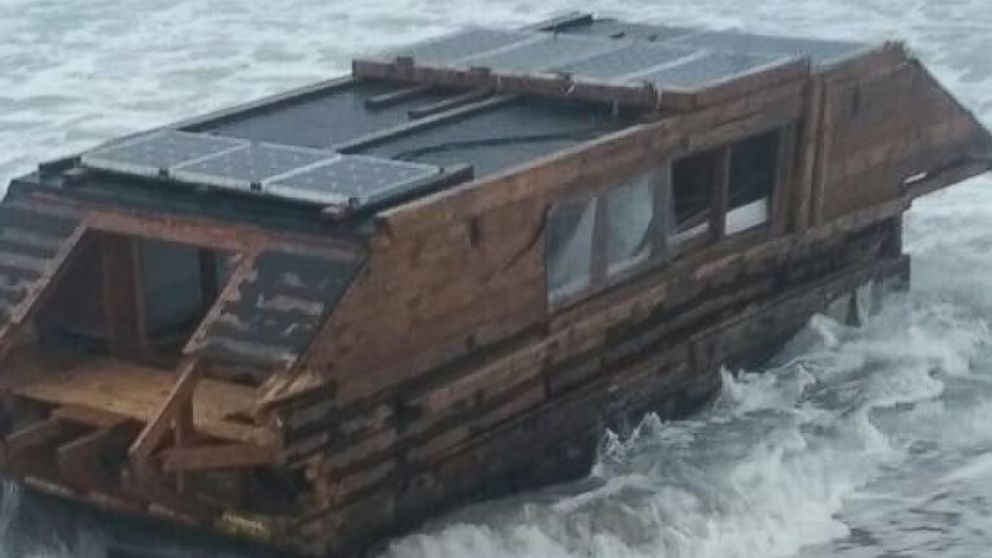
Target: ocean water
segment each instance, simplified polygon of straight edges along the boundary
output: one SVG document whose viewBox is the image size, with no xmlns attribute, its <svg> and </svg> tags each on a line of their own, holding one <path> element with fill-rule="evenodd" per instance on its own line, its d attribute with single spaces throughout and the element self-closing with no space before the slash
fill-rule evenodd
<svg viewBox="0 0 992 558">
<path fill-rule="evenodd" d="M 907 217 L 906 248 L 914 257 L 912 291 L 887 299 L 885 311 L 857 329 L 818 315 L 766 369 L 729 376 L 718 404 L 693 419 L 667 424 L 649 416 L 632 434 L 607 437 L 598 465 L 585 481 L 469 508 L 433 522 L 384 549 L 383 557 L 603 557 L 879 557 L 942 556 L 967 558 L 992 555 L 992 207 L 992 179 L 978 178 L 918 202 Z M 28 169 L 39 160 L 77 151 L 107 138 L 342 73 L 353 54 L 413 40 L 468 24 L 515 26 L 575 7 L 650 22 L 861 40 L 904 39 L 964 103 L 992 125 L 992 7 L 987 0 L 692 0 L 593 0 L 578 4 L 561 0 L 335 0 L 0 0 L 0 182 Z M 111 556 L 227 556 L 200 544 L 102 522 L 86 513 L 38 502 L 6 483 L 0 496 L 0 558 L 103 558 Z"/>
</svg>

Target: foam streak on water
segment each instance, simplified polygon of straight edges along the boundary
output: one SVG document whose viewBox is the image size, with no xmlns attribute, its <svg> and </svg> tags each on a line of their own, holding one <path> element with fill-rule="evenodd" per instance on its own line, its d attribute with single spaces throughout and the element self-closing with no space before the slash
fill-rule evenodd
<svg viewBox="0 0 992 558">
<path fill-rule="evenodd" d="M 858 330 L 818 316 L 762 374 L 747 372 L 728 380 L 717 406 L 692 420 L 665 424 L 650 416 L 632 433 L 608 436 L 593 476 L 582 482 L 474 507 L 437 521 L 386 549 L 384 557 L 782 557 L 984 556 L 992 539 L 992 286 L 992 181 L 982 177 L 918 203 L 907 219 L 906 246 L 915 259 L 911 293 L 889 299 L 885 311 Z M 518 25 L 577 5 L 565 1 L 367 0 L 259 2 L 247 0 L 0 0 L 0 179 L 5 180 L 41 159 L 78 150 L 110 137 L 340 73 L 353 53 L 409 41 L 467 24 Z M 781 0 L 750 4 L 734 0 L 598 0 L 579 7 L 642 21 L 873 41 L 895 36 L 906 39 L 947 85 L 987 123 L 992 123 L 992 15 L 986 0 Z M 210 551 L 155 542 L 75 513 L 57 513 L 34 503 L 9 484 L 0 498 L 0 556 L 103 558 L 114 545 L 157 555 L 214 556 Z"/>
</svg>

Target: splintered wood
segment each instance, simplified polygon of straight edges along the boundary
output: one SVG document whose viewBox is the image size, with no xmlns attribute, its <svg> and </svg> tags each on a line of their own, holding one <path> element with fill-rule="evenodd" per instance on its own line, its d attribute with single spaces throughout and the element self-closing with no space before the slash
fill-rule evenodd
<svg viewBox="0 0 992 558">
<path fill-rule="evenodd" d="M 177 380 L 172 373 L 108 359 L 82 360 L 71 366 L 46 371 L 11 387 L 11 391 L 19 396 L 56 405 L 93 410 L 92 414 L 106 412 L 144 422 L 152 420 L 169 395 Z M 235 421 L 231 417 L 251 411 L 254 401 L 253 388 L 204 378 L 197 385 L 193 395 L 194 423 L 197 429 L 208 435 L 222 439 L 250 443 L 271 443 L 271 436 L 265 429 Z"/>
</svg>

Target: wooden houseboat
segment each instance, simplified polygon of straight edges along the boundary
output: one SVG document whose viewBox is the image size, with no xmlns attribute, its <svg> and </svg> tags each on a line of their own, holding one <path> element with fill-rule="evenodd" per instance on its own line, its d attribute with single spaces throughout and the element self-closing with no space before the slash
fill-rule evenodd
<svg viewBox="0 0 992 558">
<path fill-rule="evenodd" d="M 990 169 L 992 136 L 899 42 L 871 45 L 648 25 L 575 14 L 514 30 L 472 29 L 354 61 L 351 75 L 111 142 L 80 155 L 46 163 L 12 183 L 0 210 L 0 470 L 32 487 L 103 507 L 197 526 L 314 556 L 347 556 L 459 504 L 586 475 L 604 428 L 654 412 L 675 418 L 705 405 L 720 389 L 721 370 L 760 361 L 818 312 L 864 287 L 906 284 L 910 262 L 901 249 L 902 216 L 914 198 Z"/>
</svg>

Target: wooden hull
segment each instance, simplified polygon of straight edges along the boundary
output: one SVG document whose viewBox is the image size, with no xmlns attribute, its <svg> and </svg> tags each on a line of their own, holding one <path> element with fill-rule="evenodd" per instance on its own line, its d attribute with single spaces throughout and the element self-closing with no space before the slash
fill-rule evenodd
<svg viewBox="0 0 992 558">
<path fill-rule="evenodd" d="M 869 284 L 900 288 L 908 284 L 910 258 L 900 253 L 901 217 L 897 216 L 795 253 L 790 258 L 732 266 L 707 282 L 688 279 L 685 303 L 609 332 L 604 342 L 556 366 L 541 366 L 541 373 L 510 388 L 485 403 L 454 415 L 416 438 L 388 431 L 395 442 L 327 475 L 335 481 L 324 486 L 338 498 L 334 509 L 314 516 L 277 540 L 312 555 L 341 555 L 409 529 L 426 519 L 462 504 L 573 479 L 587 474 L 606 428 L 621 429 L 637 424 L 646 413 L 655 412 L 665 419 L 676 419 L 700 410 L 720 392 L 722 368 L 732 371 L 762 363 L 814 315 L 839 300 L 844 305 L 858 288 Z M 347 445 L 355 453 L 383 438 L 382 432 L 356 433 Z"/>
<path fill-rule="evenodd" d="M 0 220 L 0 470 L 38 489 L 143 516 L 159 517 L 313 556 L 344 556 L 371 547 L 455 506 L 586 475 L 605 429 L 626 429 L 652 411 L 669 420 L 698 411 L 718 394 L 724 371 L 757 368 L 815 314 L 831 306 L 857 310 L 855 290 L 907 285 L 910 261 L 901 251 L 902 216 L 914 198 L 990 169 L 992 135 L 899 44 L 888 43 L 835 60 L 791 59 L 691 91 L 575 80 L 564 74 L 527 74 L 425 64 L 407 56 L 356 62 L 350 77 L 168 128 L 49 164 L 12 184 Z M 260 164 L 268 151 L 294 154 L 292 165 L 260 182 L 228 174 L 228 159 Z M 374 183 L 393 191 L 386 199 L 365 196 Z M 342 137 L 303 149 L 333 128 Z M 586 15 L 559 25 L 599 25 Z M 192 151 L 173 162 L 173 143 Z M 430 156 L 435 163 L 414 165 L 404 159 Z M 394 184 L 387 172 L 416 173 Z M 598 47 L 630 47 L 603 37 Z M 558 44 L 533 35 L 533 46 Z"/>
<path fill-rule="evenodd" d="M 384 429 L 356 429 L 346 443 L 344 466 L 330 471 L 308 471 L 316 491 L 306 496 L 313 502 L 334 502 L 290 515 L 274 516 L 225 514 L 209 523 L 165 505 L 149 507 L 128 493 L 107 494 L 59 474 L 57 470 L 7 470 L 25 479 L 31 488 L 108 508 L 182 523 L 312 556 L 344 556 L 367 549 L 455 506 L 574 479 L 587 475 L 606 428 L 622 430 L 636 424 L 651 411 L 666 419 L 678 419 L 700 410 L 720 392 L 722 368 L 731 371 L 761 364 L 813 316 L 867 284 L 903 287 L 909 279 L 909 257 L 900 253 L 901 215 L 896 216 L 806 245 L 798 243 L 784 254 L 768 250 L 766 260 L 741 260 L 708 277 L 697 272 L 668 293 L 682 302 L 612 329 L 601 342 L 554 366 L 539 365 L 540 373 L 476 405 L 410 435 L 393 425 Z M 284 422 L 305 434 L 304 421 L 321 401 L 313 398 L 282 409 Z M 458 374 L 446 369 L 430 372 L 446 376 L 450 388 L 479 371 L 470 367 Z M 647 284 L 614 302 L 619 307 L 659 286 Z M 506 356 L 533 350 L 536 342 L 523 342 Z"/>
</svg>

